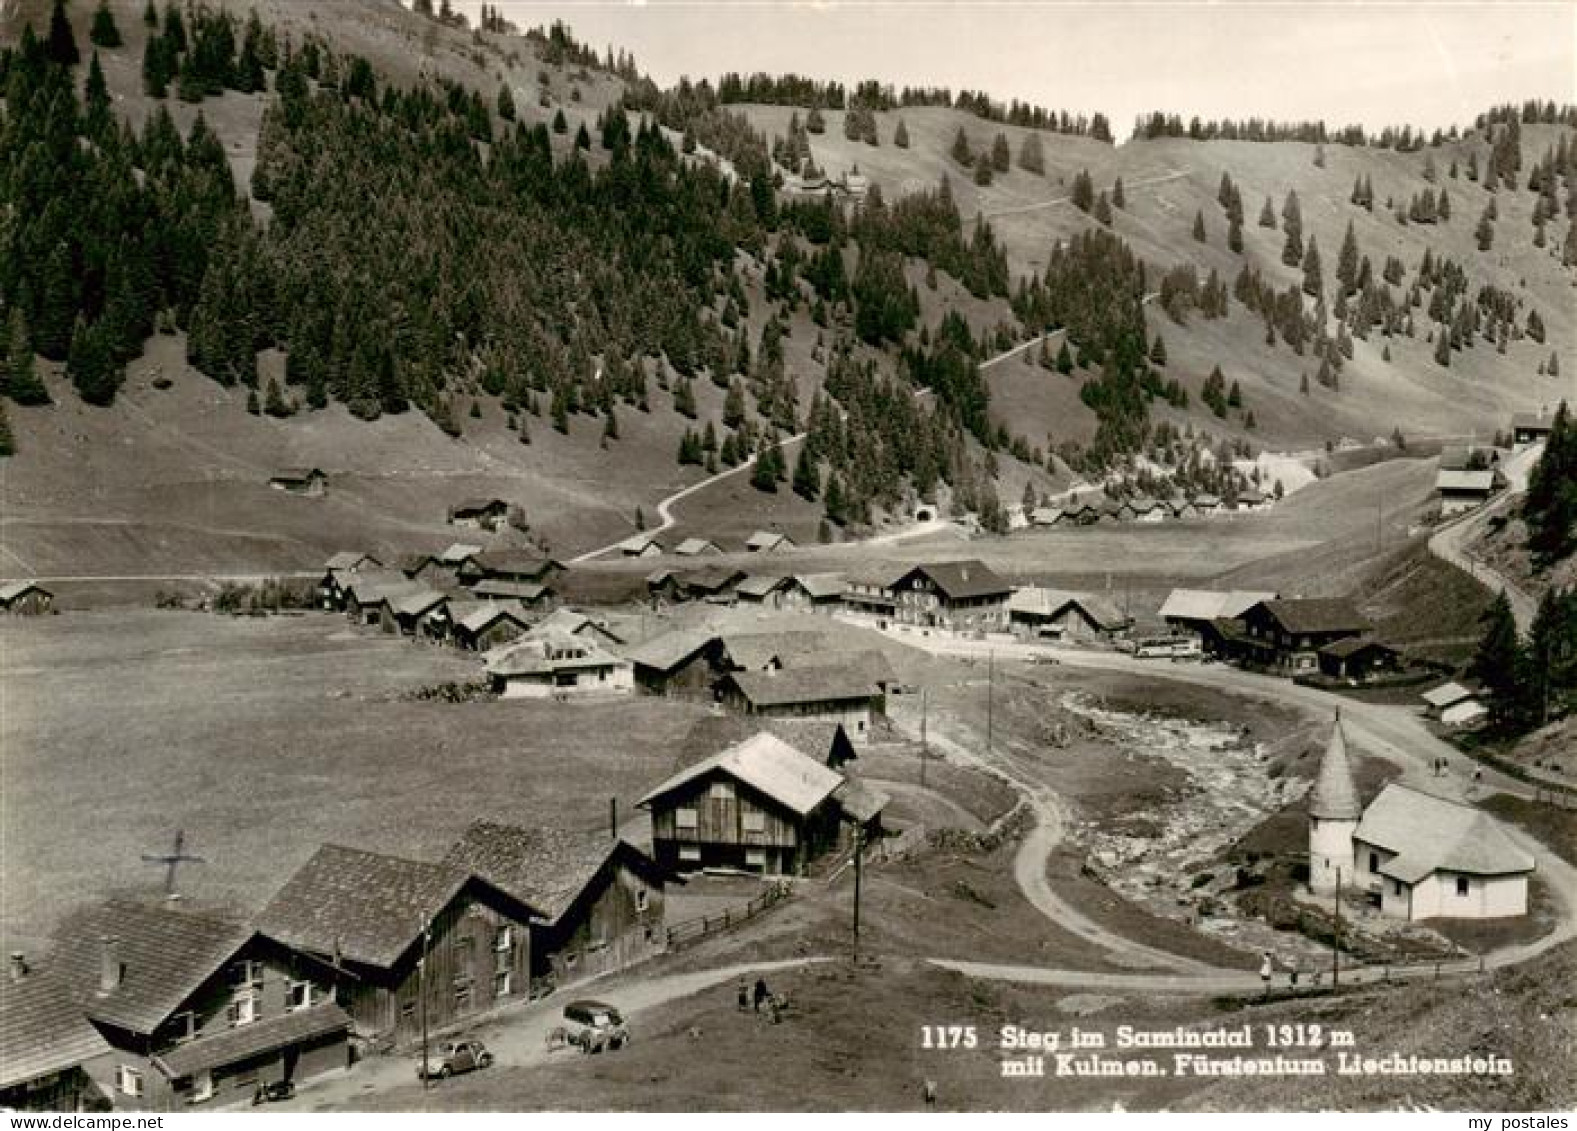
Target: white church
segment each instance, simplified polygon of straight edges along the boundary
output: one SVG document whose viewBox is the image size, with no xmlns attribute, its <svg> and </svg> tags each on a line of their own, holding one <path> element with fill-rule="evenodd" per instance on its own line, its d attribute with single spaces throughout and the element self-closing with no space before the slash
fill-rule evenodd
<svg viewBox="0 0 1577 1131">
<path fill-rule="evenodd" d="M 1515 843 L 1497 821 L 1469 804 L 1438 795 L 1425 783 L 1392 782 L 1364 809 L 1360 804 L 1339 716 L 1308 798 L 1310 889 L 1321 894 L 1358 889 L 1377 897 L 1383 914 L 1414 921 L 1436 918 L 1484 919 L 1525 915 L 1528 907 L 1528 879 L 1535 867 L 1534 858 Z"/>
</svg>

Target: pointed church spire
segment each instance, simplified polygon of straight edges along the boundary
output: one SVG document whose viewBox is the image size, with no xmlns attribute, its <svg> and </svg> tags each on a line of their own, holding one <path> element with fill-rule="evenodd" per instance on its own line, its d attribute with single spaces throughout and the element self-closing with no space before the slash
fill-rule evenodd
<svg viewBox="0 0 1577 1131">
<path fill-rule="evenodd" d="M 1325 820 L 1357 820 L 1362 815 L 1338 709 L 1336 720 L 1313 787 L 1309 796 L 1309 812 L 1311 816 Z"/>
</svg>

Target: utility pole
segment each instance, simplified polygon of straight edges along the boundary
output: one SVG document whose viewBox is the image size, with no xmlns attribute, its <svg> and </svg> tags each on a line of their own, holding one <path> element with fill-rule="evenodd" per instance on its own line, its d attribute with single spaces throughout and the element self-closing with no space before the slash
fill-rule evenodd
<svg viewBox="0 0 1577 1131">
<path fill-rule="evenodd" d="M 424 1091 L 430 1086 L 429 1074 L 429 1019 L 425 968 L 427 963 L 430 935 L 430 922 L 425 914 L 421 920 L 422 951 L 418 964 L 418 983 L 421 1035 L 421 1068 L 422 1084 Z"/>
<path fill-rule="evenodd" d="M 987 758 L 991 756 L 993 749 L 993 720 L 994 682 L 994 650 L 988 650 L 988 688 L 987 711 Z"/>
<path fill-rule="evenodd" d="M 854 960 L 857 964 L 859 957 L 860 923 L 860 910 L 862 890 L 862 866 L 864 831 L 863 825 L 857 824 L 855 829 L 854 848 L 854 867 L 855 873 L 853 919 L 853 950 Z"/>
<path fill-rule="evenodd" d="M 1339 939 L 1341 923 L 1340 898 L 1341 894 L 1341 867 L 1337 866 L 1336 873 L 1335 893 L 1333 902 L 1335 923 L 1332 941 L 1332 988 L 1339 986 Z"/>
<path fill-rule="evenodd" d="M 928 733 L 927 729 L 928 711 L 928 687 L 922 685 L 921 692 L 922 704 L 921 737 L 922 748 L 921 753 L 920 784 L 923 789 L 926 785 L 928 754 Z"/>
</svg>

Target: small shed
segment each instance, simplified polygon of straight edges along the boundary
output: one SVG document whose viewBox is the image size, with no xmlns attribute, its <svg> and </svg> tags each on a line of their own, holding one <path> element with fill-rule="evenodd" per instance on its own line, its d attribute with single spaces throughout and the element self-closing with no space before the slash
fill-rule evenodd
<svg viewBox="0 0 1577 1131">
<path fill-rule="evenodd" d="M 796 549 L 796 543 L 784 533 L 777 531 L 756 530 L 748 539 L 745 546 L 746 552 L 763 554 Z"/>
<path fill-rule="evenodd" d="M 54 604 L 54 594 L 35 581 L 23 580 L 0 583 L 0 612 L 12 615 L 41 615 L 52 611 Z"/>
<path fill-rule="evenodd" d="M 328 475 L 317 467 L 291 467 L 279 469 L 269 480 L 269 486 L 274 489 L 301 496 L 312 497 L 320 497 L 327 493 L 328 485 Z"/>
<path fill-rule="evenodd" d="M 723 551 L 717 544 L 707 539 L 696 537 L 692 537 L 683 540 L 676 546 L 674 551 L 676 555 L 688 557 L 721 555 Z"/>
<path fill-rule="evenodd" d="M 653 535 L 643 532 L 632 536 L 619 543 L 618 548 L 621 554 L 626 557 L 642 558 L 659 556 L 664 552 L 664 548 L 660 541 Z"/>
<path fill-rule="evenodd" d="M 1401 653 L 1396 649 L 1377 640 L 1360 637 L 1346 637 L 1326 645 L 1318 650 L 1318 661 L 1321 672 L 1327 677 L 1357 683 L 1369 682 L 1379 676 L 1400 671 L 1404 665 Z"/>
<path fill-rule="evenodd" d="M 1480 699 L 1478 690 L 1452 680 L 1422 694 L 1427 713 L 1445 725 L 1450 726 L 1464 725 L 1477 721 L 1488 713 Z"/>
</svg>

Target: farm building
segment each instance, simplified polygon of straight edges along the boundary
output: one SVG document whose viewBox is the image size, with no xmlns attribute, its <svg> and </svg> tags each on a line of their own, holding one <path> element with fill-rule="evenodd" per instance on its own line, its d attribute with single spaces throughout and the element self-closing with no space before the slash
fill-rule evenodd
<svg viewBox="0 0 1577 1131">
<path fill-rule="evenodd" d="M 1519 449 L 1547 439 L 1553 429 L 1553 416 L 1541 411 L 1540 413 L 1517 413 L 1512 418 L 1513 445 Z"/>
<path fill-rule="evenodd" d="M 891 590 L 895 599 L 895 618 L 899 623 L 959 631 L 1000 631 L 1007 627 L 1007 603 L 1013 588 L 977 559 L 926 564 L 910 568 L 893 583 Z"/>
<path fill-rule="evenodd" d="M 528 609 L 541 609 L 551 607 L 558 599 L 557 593 L 551 586 L 540 583 L 508 581 L 488 579 L 476 582 L 471 588 L 471 595 L 478 599 L 499 602 L 515 602 Z"/>
<path fill-rule="evenodd" d="M 879 653 L 847 655 L 821 663 L 764 670 L 726 672 L 717 686 L 720 699 L 728 707 L 750 717 L 781 719 L 813 719 L 840 723 L 854 743 L 868 742 L 874 719 L 885 711 L 885 697 L 876 668 L 869 660 Z"/>
<path fill-rule="evenodd" d="M 40 615 L 48 613 L 53 609 L 54 597 L 52 592 L 33 581 L 23 580 L 0 583 L 0 611 L 12 615 Z"/>
<path fill-rule="evenodd" d="M 438 553 L 425 556 L 414 570 L 406 569 L 407 574 L 412 580 L 436 588 L 454 588 L 460 584 L 460 574 L 476 556 L 482 553 L 482 547 L 466 543 L 454 543 Z"/>
<path fill-rule="evenodd" d="M 447 617 L 445 613 L 448 598 L 445 593 L 423 587 L 390 599 L 388 607 L 394 618 L 395 625 L 401 635 L 425 639 L 441 637 L 447 627 Z"/>
<path fill-rule="evenodd" d="M 1320 671 L 1327 677 L 1361 684 L 1382 676 L 1399 672 L 1405 667 L 1402 655 L 1397 649 L 1376 640 L 1353 636 L 1337 640 L 1319 649 L 1318 660 Z"/>
<path fill-rule="evenodd" d="M 1225 513 L 1225 507 L 1221 499 L 1217 495 L 1206 493 L 1195 495 L 1191 502 L 1194 512 L 1201 517 L 1209 517 Z"/>
<path fill-rule="evenodd" d="M 789 577 L 759 574 L 751 574 L 739 581 L 735 587 L 735 601 L 741 605 L 750 605 L 773 609 L 780 607 L 783 593 L 790 583 Z"/>
<path fill-rule="evenodd" d="M 1268 509 L 1273 505 L 1274 500 L 1271 496 L 1256 489 L 1251 488 L 1239 492 L 1234 499 L 1234 506 L 1237 511 L 1244 512 L 1258 511 Z"/>
<path fill-rule="evenodd" d="M 604 622 L 593 619 L 585 614 L 569 608 L 562 607 L 555 610 L 532 627 L 529 635 L 533 636 L 551 633 L 564 633 L 609 648 L 623 645 L 625 641 Z"/>
<path fill-rule="evenodd" d="M 1270 592 L 1173 589 L 1157 613 L 1172 631 L 1189 633 L 1202 638 L 1212 635 L 1214 622 L 1220 618 L 1234 619 L 1241 616 L 1247 609 L 1260 602 L 1275 599 L 1277 594 Z"/>
<path fill-rule="evenodd" d="M 1319 650 L 1344 638 L 1359 636 L 1373 627 L 1348 601 L 1336 599 L 1301 598 L 1260 601 L 1243 612 L 1239 619 L 1244 631 L 1229 642 L 1235 658 L 1290 674 L 1314 671 L 1319 665 Z"/>
<path fill-rule="evenodd" d="M 675 630 L 656 637 L 625 653 L 633 664 L 635 684 L 643 693 L 712 700 L 714 676 L 722 669 L 722 644 L 715 634 L 702 631 Z"/>
<path fill-rule="evenodd" d="M 8 976 L 0 980 L 0 1107 L 10 1111 L 76 1112 L 102 1107 L 108 1098 L 84 1068 L 87 1064 L 110 1060 L 113 1049 L 80 1009 L 66 982 L 52 969 L 32 969 L 24 953 L 12 953 Z"/>
<path fill-rule="evenodd" d="M 856 617 L 869 617 L 883 622 L 895 618 L 897 603 L 893 586 L 908 572 L 906 567 L 878 567 L 874 569 L 857 570 L 847 575 L 843 597 L 844 613 Z"/>
<path fill-rule="evenodd" d="M 1058 525 L 1064 519 L 1064 512 L 1062 508 L 1053 506 L 1041 506 L 1032 509 L 1029 516 L 1030 524 L 1034 526 L 1046 527 Z"/>
<path fill-rule="evenodd" d="M 618 549 L 623 556 L 640 558 L 660 556 L 664 552 L 664 548 L 659 540 L 654 536 L 643 532 L 632 536 L 619 544 Z"/>
<path fill-rule="evenodd" d="M 1352 835 L 1354 872 L 1360 887 L 1379 897 L 1382 913 L 1411 921 L 1439 918 L 1484 919 L 1525 915 L 1528 908 L 1528 877 L 1536 868 L 1533 856 L 1519 847 L 1495 819 L 1462 801 L 1439 796 L 1418 785 L 1392 781 L 1365 810 Z"/>
<path fill-rule="evenodd" d="M 337 571 L 349 572 L 353 573 L 365 570 L 382 568 L 382 563 L 372 555 L 358 551 L 340 551 L 331 556 L 325 564 L 325 572 L 331 574 Z"/>
<path fill-rule="evenodd" d="M 525 584 L 547 584 L 563 573 L 563 566 L 555 560 L 527 551 L 512 549 L 489 549 L 473 555 L 461 563 L 457 570 L 457 578 L 462 585 L 473 586 L 485 581 Z"/>
<path fill-rule="evenodd" d="M 612 838 L 605 830 L 572 830 L 478 822 L 472 824 L 449 852 L 444 863 L 473 872 L 541 913 L 542 919 L 532 925 L 531 976 L 534 986 L 549 980 L 559 987 L 632 965 L 663 951 L 665 874 L 649 856 L 625 840 Z"/>
<path fill-rule="evenodd" d="M 247 1102 L 259 1084 L 282 1080 L 299 1081 L 349 1065 L 347 1033 L 352 1021 L 335 1002 L 334 970 L 324 962 L 281 946 L 242 924 L 179 909 L 119 899 L 71 914 L 57 932 L 54 961 L 76 1002 L 113 1050 L 83 1065 L 95 1084 L 118 1108 L 152 1111 L 180 1110 L 194 1104 Z"/>
<path fill-rule="evenodd" d="M 758 530 L 747 539 L 745 546 L 747 552 L 765 554 L 796 549 L 796 543 L 783 532 Z"/>
<path fill-rule="evenodd" d="M 1441 515 L 1448 516 L 1476 508 L 1489 500 L 1496 488 L 1496 473 L 1491 470 L 1442 470 L 1437 473 L 1435 488 L 1440 500 Z"/>
<path fill-rule="evenodd" d="M 282 468 L 269 479 L 269 486 L 274 489 L 297 495 L 308 497 L 320 497 L 326 494 L 328 487 L 328 477 L 322 470 L 315 468 Z"/>
<path fill-rule="evenodd" d="M 403 598 L 425 589 L 423 585 L 400 576 L 391 577 L 382 571 L 351 575 L 342 586 L 343 609 L 346 615 L 353 623 L 378 626 L 390 633 L 397 631 L 398 625 L 393 606 Z"/>
<path fill-rule="evenodd" d="M 518 641 L 492 653 L 486 663 L 488 677 L 502 698 L 540 698 L 629 693 L 635 688 L 631 662 L 610 652 L 594 641 L 562 630 L 532 631 Z"/>
<path fill-rule="evenodd" d="M 1021 635 L 1078 641 L 1109 640 L 1131 625 L 1132 619 L 1102 598 L 1085 596 L 1065 591 L 1036 587 L 1024 587 L 1014 591 L 1007 604 L 1009 628 Z"/>
<path fill-rule="evenodd" d="M 530 991 L 530 923 L 539 911 L 465 869 L 377 854 L 337 845 L 324 845 L 287 880 L 259 916 L 259 931 L 284 946 L 344 970 L 337 995 L 359 1037 L 379 1042 L 405 1042 L 419 1035 L 423 1024 L 421 1001 L 425 993 L 426 1023 L 435 1030 Z"/>
<path fill-rule="evenodd" d="M 779 607 L 802 612 L 830 612 L 842 606 L 845 585 L 842 575 L 834 573 L 795 574 L 789 578 L 779 597 Z"/>
<path fill-rule="evenodd" d="M 1446 726 L 1457 726 L 1472 723 L 1485 716 L 1488 711 L 1480 700 L 1478 691 L 1456 682 L 1448 682 L 1424 693 L 1421 697 L 1425 703 L 1428 714 Z"/>
<path fill-rule="evenodd" d="M 850 780 L 772 734 L 761 732 L 682 770 L 649 792 L 638 804 L 652 813 L 654 854 L 660 866 L 682 872 L 717 867 L 737 868 L 770 874 L 802 874 L 813 860 L 840 845 L 840 827 L 848 817 L 838 799 Z M 886 799 L 873 791 L 860 790 L 855 820 L 867 827 L 878 825 Z"/>
<path fill-rule="evenodd" d="M 446 610 L 446 621 L 440 634 L 457 647 L 468 650 L 484 652 L 511 642 L 525 633 L 531 626 L 524 610 L 516 601 L 476 601 L 454 601 L 449 603 Z"/>
<path fill-rule="evenodd" d="M 727 633 L 720 637 L 722 648 L 722 667 L 727 670 L 763 672 L 817 662 L 832 652 L 832 642 L 826 634 L 811 629 L 775 632 Z"/>
<path fill-rule="evenodd" d="M 723 554 L 721 548 L 713 542 L 704 538 L 692 537 L 683 540 L 674 549 L 674 554 L 685 557 L 712 556 Z"/>
<path fill-rule="evenodd" d="M 496 498 L 468 498 L 460 501 L 449 509 L 447 519 L 449 524 L 467 528 L 497 531 L 506 524 L 510 506 L 507 501 Z"/>
<path fill-rule="evenodd" d="M 1062 522 L 1071 525 L 1092 525 L 1107 516 L 1106 504 L 1110 501 L 1101 493 L 1093 493 L 1069 498 L 1065 503 L 1062 510 Z"/>
<path fill-rule="evenodd" d="M 1142 496 L 1122 502 L 1119 512 L 1119 518 L 1125 521 L 1131 521 L 1153 523 L 1163 521 L 1170 517 L 1170 511 L 1164 504 L 1150 497 Z"/>
<path fill-rule="evenodd" d="M 678 578 L 684 600 L 699 600 L 717 604 L 732 604 L 735 599 L 737 587 L 747 575 L 742 571 L 720 567 L 685 572 Z"/>
</svg>

